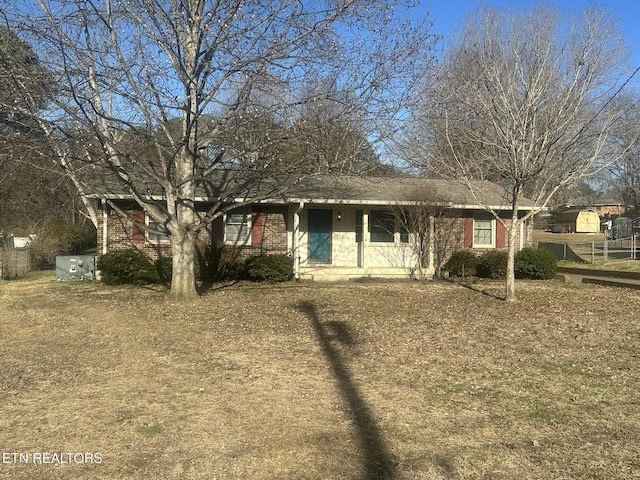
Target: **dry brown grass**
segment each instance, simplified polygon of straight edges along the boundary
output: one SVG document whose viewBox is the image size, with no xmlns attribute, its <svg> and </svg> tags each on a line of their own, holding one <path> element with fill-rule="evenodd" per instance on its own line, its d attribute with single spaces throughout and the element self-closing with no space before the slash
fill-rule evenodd
<svg viewBox="0 0 640 480">
<path fill-rule="evenodd" d="M 549 231 L 537 230 L 533 230 L 533 242 L 540 242 L 563 243 L 590 243 L 592 242 L 603 243 L 605 238 L 604 233 L 553 233 Z"/>
<path fill-rule="evenodd" d="M 640 415 L 638 355 L 640 348 L 640 296 L 637 292 L 589 285 L 570 287 L 551 282 L 519 282 L 520 301 L 509 305 L 495 298 L 503 289 L 500 283 L 479 283 L 475 290 L 450 284 L 376 283 L 337 285 L 237 285 L 213 291 L 190 303 L 173 303 L 157 290 L 106 287 L 95 283 L 57 283 L 49 277 L 0 284 L 0 449 L 4 452 L 100 452 L 102 463 L 51 465 L 0 462 L 0 478 L 7 479 L 479 479 L 640 479 Z"/>
<path fill-rule="evenodd" d="M 573 251 L 582 257 L 586 263 L 579 263 L 567 261 L 560 262 L 559 266 L 633 272 L 640 272 L 640 259 L 632 259 L 630 250 L 631 242 L 627 240 L 621 245 L 615 242 L 609 241 L 608 248 L 608 258 L 604 260 L 604 244 L 605 238 L 603 234 L 569 233 L 554 233 L 546 231 L 534 230 L 533 237 L 533 242 L 544 242 L 566 244 L 570 245 Z M 591 247 L 595 243 L 595 249 Z"/>
</svg>

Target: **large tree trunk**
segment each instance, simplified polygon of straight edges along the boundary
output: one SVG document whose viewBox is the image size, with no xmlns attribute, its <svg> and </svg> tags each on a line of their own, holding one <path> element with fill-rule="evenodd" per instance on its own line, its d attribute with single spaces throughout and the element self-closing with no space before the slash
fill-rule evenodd
<svg viewBox="0 0 640 480">
<path fill-rule="evenodd" d="M 180 233 L 171 236 L 172 264 L 172 278 L 170 295 L 175 298 L 186 299 L 192 298 L 197 296 L 197 292 L 195 286 L 195 274 L 196 244 L 193 232 L 184 228 L 180 228 Z"/>
<path fill-rule="evenodd" d="M 171 231 L 172 265 L 172 273 L 171 296 L 175 298 L 186 299 L 197 297 L 195 284 L 196 242 L 196 216 L 194 211 L 195 199 L 195 182 L 193 178 L 194 164 L 194 156 L 192 152 L 184 149 L 175 162 L 175 175 L 179 185 L 176 191 L 175 207 L 173 211 L 176 221 L 176 227 Z"/>
</svg>

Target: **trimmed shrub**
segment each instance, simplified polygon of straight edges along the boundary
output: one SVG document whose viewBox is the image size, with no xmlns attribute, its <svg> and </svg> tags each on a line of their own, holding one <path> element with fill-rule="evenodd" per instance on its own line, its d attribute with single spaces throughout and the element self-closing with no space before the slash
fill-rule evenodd
<svg viewBox="0 0 640 480">
<path fill-rule="evenodd" d="M 293 260 L 289 257 L 285 255 L 261 255 L 253 257 L 247 259 L 244 264 L 244 277 L 252 281 L 282 282 L 289 281 L 293 276 Z"/>
<path fill-rule="evenodd" d="M 500 279 L 506 277 L 508 256 L 507 252 L 495 250 L 488 251 L 479 256 L 476 267 L 477 276 L 490 279 Z"/>
<path fill-rule="evenodd" d="M 166 285 L 170 285 L 172 278 L 172 257 L 161 257 L 156 260 L 155 264 L 155 268 L 159 278 L 160 282 Z"/>
<path fill-rule="evenodd" d="M 112 285 L 130 284 L 139 285 L 159 283 L 160 279 L 156 269 L 143 254 L 133 248 L 127 250 L 117 251 L 103 254 L 98 261 L 97 269 L 101 271 L 102 281 L 107 284 Z"/>
<path fill-rule="evenodd" d="M 227 280 L 236 280 L 240 279 L 243 269 L 243 262 L 239 261 L 240 250 L 234 246 L 212 245 L 207 245 L 204 250 L 198 250 L 199 272 L 199 278 L 205 282 L 215 282 Z"/>
<path fill-rule="evenodd" d="M 517 278 L 528 279 L 551 279 L 556 275 L 557 267 L 557 259 L 552 253 L 545 249 L 539 248 L 527 247 L 516 254 L 515 261 L 515 274 Z"/>
<path fill-rule="evenodd" d="M 466 250 L 461 250 L 453 253 L 445 265 L 445 268 L 451 276 L 474 276 L 476 273 L 477 257 L 472 251 Z"/>
</svg>

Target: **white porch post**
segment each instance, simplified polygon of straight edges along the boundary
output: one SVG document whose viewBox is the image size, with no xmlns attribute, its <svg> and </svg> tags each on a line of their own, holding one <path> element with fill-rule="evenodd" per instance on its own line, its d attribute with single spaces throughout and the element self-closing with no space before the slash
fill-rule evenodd
<svg viewBox="0 0 640 480">
<path fill-rule="evenodd" d="M 293 221 L 292 244 L 293 263 L 294 277 L 298 281 L 300 277 L 299 273 L 300 265 L 300 213 L 304 207 L 304 202 L 300 202 L 297 208 L 293 214 Z"/>
<path fill-rule="evenodd" d="M 521 251 L 524 247 L 524 222 L 521 222 L 519 226 L 519 251 Z"/>
<path fill-rule="evenodd" d="M 429 220 L 429 231 L 428 254 L 428 264 L 427 266 L 429 271 L 435 273 L 435 251 L 434 253 L 435 247 L 435 217 L 430 215 Z"/>
<path fill-rule="evenodd" d="M 366 258 L 366 253 L 368 249 L 369 239 L 369 210 L 363 209 L 362 220 L 362 236 L 361 249 L 362 247 L 361 258 L 362 262 L 361 267 L 367 267 Z"/>
<path fill-rule="evenodd" d="M 105 198 L 101 200 L 102 206 L 103 215 L 102 226 L 102 254 L 106 254 L 108 251 L 108 210 L 107 212 L 108 206 Z"/>
</svg>

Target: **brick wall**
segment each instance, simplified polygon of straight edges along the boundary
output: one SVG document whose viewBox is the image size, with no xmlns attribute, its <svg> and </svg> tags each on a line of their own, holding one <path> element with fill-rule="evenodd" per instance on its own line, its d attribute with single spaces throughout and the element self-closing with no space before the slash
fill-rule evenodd
<svg viewBox="0 0 640 480">
<path fill-rule="evenodd" d="M 505 224 L 503 241 L 496 239 L 497 249 L 492 249 L 470 248 L 469 244 L 465 245 L 465 237 L 468 240 L 473 238 L 473 231 L 465 231 L 465 228 L 473 228 L 468 216 L 465 226 L 465 218 L 455 217 L 442 217 L 436 219 L 435 260 L 436 268 L 443 266 L 454 252 L 465 249 L 470 249 L 475 253 L 479 255 L 490 250 L 506 250 L 508 241 L 508 229 L 511 224 L 511 219 L 503 219 Z M 525 247 L 532 245 L 532 239 L 533 225 L 530 221 L 524 228 L 524 239 L 523 243 Z M 518 231 L 516 239 L 516 245 L 520 245 L 520 232 Z M 501 227 L 496 225 L 497 235 L 500 235 L 499 230 Z"/>
<path fill-rule="evenodd" d="M 252 213 L 252 220 L 250 244 L 246 245 L 241 248 L 241 257 L 245 258 L 252 256 L 264 254 L 288 254 L 288 238 L 286 216 L 287 218 L 287 211 L 286 207 L 254 206 Z"/>
<path fill-rule="evenodd" d="M 249 244 L 242 247 L 240 254 L 242 258 L 261 254 L 288 254 L 288 239 L 286 219 L 287 215 L 287 207 L 275 207 L 261 206 L 255 207 L 252 213 L 251 240 Z M 112 209 L 108 209 L 107 231 L 107 248 L 109 252 L 134 248 L 144 253 L 152 262 L 160 257 L 171 256 L 170 243 L 153 243 L 149 242 L 143 230 L 136 226 L 129 218 L 125 218 Z M 218 218 L 209 226 L 199 231 L 198 242 L 201 247 L 213 244 L 222 245 L 224 226 L 222 222 L 222 218 Z M 134 218 L 140 223 L 144 223 L 144 213 L 130 205 L 123 208 L 129 216 Z M 103 238 L 103 231 L 101 227 L 97 229 L 98 254 L 102 254 Z M 204 212 L 197 212 L 200 218 L 204 217 Z"/>
</svg>

